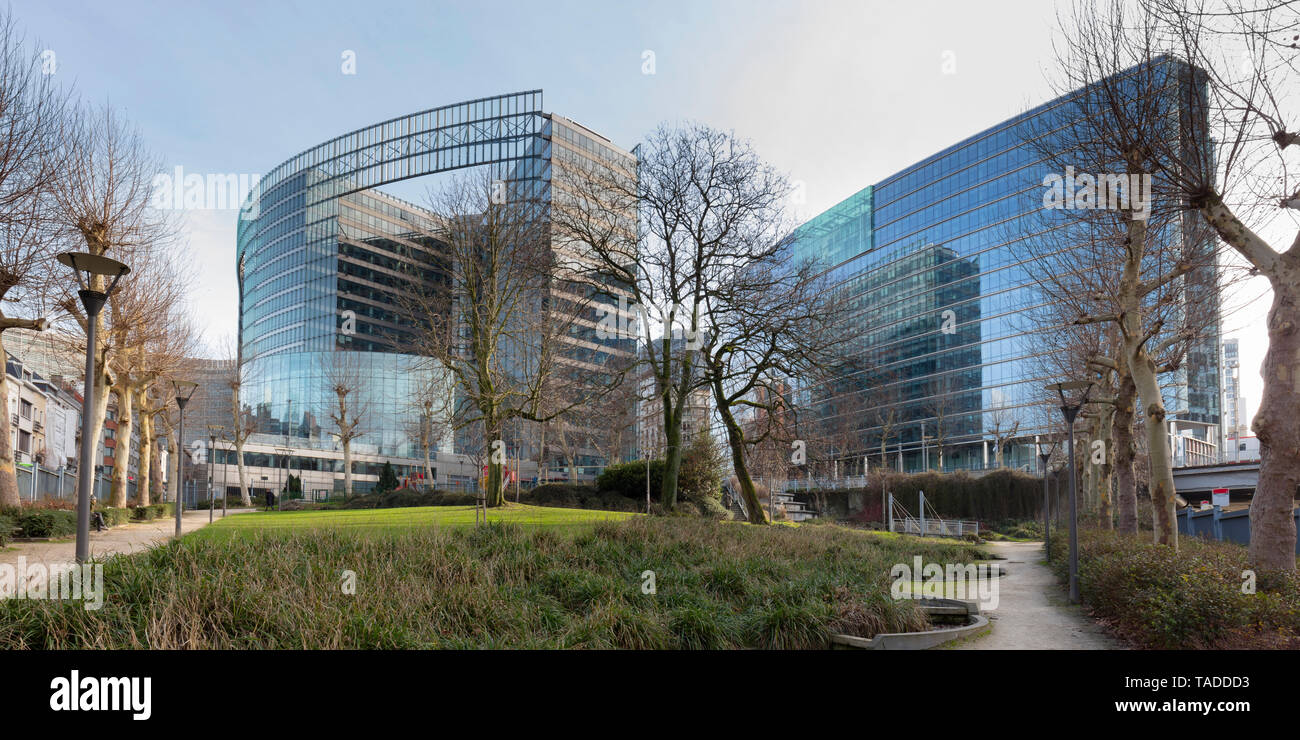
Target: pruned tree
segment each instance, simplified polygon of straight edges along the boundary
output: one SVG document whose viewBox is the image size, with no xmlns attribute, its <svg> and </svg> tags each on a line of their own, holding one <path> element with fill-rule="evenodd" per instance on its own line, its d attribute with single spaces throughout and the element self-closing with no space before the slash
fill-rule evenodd
<svg viewBox="0 0 1300 740">
<path fill-rule="evenodd" d="M 1084 268 L 1063 271 L 1069 276 L 1084 275 L 1072 304 L 1081 308 L 1076 325 L 1111 325 L 1122 364 L 1111 361 L 1110 371 L 1122 366 L 1132 379 L 1145 414 L 1156 542 L 1177 546 L 1175 498 L 1161 375 L 1178 367 L 1189 342 L 1204 336 L 1200 329 L 1213 323 L 1213 305 L 1218 250 L 1199 220 L 1182 216 L 1187 198 L 1169 187 L 1170 158 L 1149 142 L 1179 137 L 1180 127 L 1198 118 L 1198 111 L 1185 105 L 1189 79 L 1177 61 L 1156 57 L 1122 64 L 1123 48 L 1112 44 L 1129 31 L 1108 28 L 1092 5 L 1077 8 L 1070 38 L 1060 55 L 1062 95 L 1069 96 L 1059 115 L 1045 121 L 1034 143 L 1049 174 L 1043 214 L 1055 217 L 1058 238 L 1070 244 L 1069 261 Z M 1153 25 L 1140 23 L 1133 32 L 1155 49 L 1160 31 Z M 1074 191 L 1066 192 L 1072 173 L 1080 173 Z"/>
<path fill-rule="evenodd" d="M 1170 119 L 1171 130 L 1137 129 L 1130 135 L 1132 146 L 1152 163 L 1170 198 L 1208 223 L 1216 235 L 1273 288 L 1273 302 L 1268 315 L 1269 347 L 1262 370 L 1264 389 L 1253 427 L 1261 446 L 1261 469 L 1251 508 L 1250 559 L 1257 569 L 1295 570 L 1295 495 L 1300 479 L 1300 427 L 1293 422 L 1300 411 L 1300 266 L 1300 192 L 1296 170 L 1300 142 L 1294 93 L 1300 86 L 1300 21 L 1292 4 L 1230 1 L 1211 4 L 1194 0 L 1143 0 L 1136 9 L 1117 0 L 1100 7 L 1082 2 L 1062 23 L 1066 40 L 1062 55 L 1063 76 L 1069 81 L 1104 79 L 1123 69 L 1160 60 L 1178 60 L 1180 94 L 1193 114 Z M 1135 369 L 1140 395 L 1145 385 Z"/>
<path fill-rule="evenodd" d="M 67 230 L 91 254 L 111 257 L 131 264 L 134 269 L 142 252 L 158 253 L 165 250 L 175 235 L 175 224 L 163 212 L 151 208 L 153 176 L 161 169 L 159 160 L 147 150 L 137 131 L 122 121 L 110 106 L 96 109 L 79 105 L 69 110 L 60 133 L 60 159 L 62 167 L 52 189 L 53 215 L 60 228 Z M 106 332 L 114 306 L 126 291 L 117 291 L 109 302 L 110 309 L 98 314 L 98 343 L 90 351 L 95 355 L 97 377 L 84 380 L 95 392 L 95 407 L 82 410 L 92 415 L 92 439 L 81 441 L 93 449 L 98 445 L 113 383 L 113 352 L 128 345 L 120 337 L 133 329 L 124 323 L 128 317 L 149 322 L 156 318 L 140 311 L 119 312 L 119 322 Z M 85 336 L 87 332 L 87 318 L 76 296 L 68 291 L 59 303 Z M 91 275 L 87 287 L 102 292 L 108 287 L 105 276 Z M 125 505 L 125 487 L 114 485 L 114 505 Z M 131 403 L 119 396 L 119 405 Z"/>
<path fill-rule="evenodd" d="M 407 428 L 409 437 L 423 453 L 425 473 L 425 486 L 433 487 L 434 475 L 432 463 L 432 452 L 454 429 L 452 415 L 455 407 L 454 387 L 436 378 L 432 378 L 420 386 L 410 402 L 415 418 L 409 422 Z"/>
<path fill-rule="evenodd" d="M 1017 435 L 1020 427 L 1020 419 L 1007 407 L 1005 398 L 1000 391 L 992 391 L 995 397 L 993 407 L 988 413 L 988 433 L 994 440 L 995 466 L 999 468 L 1003 467 L 1003 451 L 1007 443 Z"/>
<path fill-rule="evenodd" d="M 242 402 L 241 393 L 248 378 L 253 358 L 244 351 L 243 347 L 231 342 L 225 347 L 222 372 L 222 381 L 230 393 L 229 425 L 226 435 L 234 449 L 240 493 L 241 506 L 247 507 L 252 505 L 250 490 L 251 486 L 244 460 L 244 446 L 255 431 L 256 423 L 250 408 Z"/>
<path fill-rule="evenodd" d="M 364 425 L 368 414 L 369 405 L 366 399 L 366 377 L 356 352 L 336 350 L 321 360 L 320 374 L 328 396 L 332 397 L 329 415 L 333 428 L 330 433 L 339 443 L 343 451 L 344 485 L 345 496 L 349 498 L 353 495 L 352 443 L 365 435 L 367 431 Z"/>
</svg>

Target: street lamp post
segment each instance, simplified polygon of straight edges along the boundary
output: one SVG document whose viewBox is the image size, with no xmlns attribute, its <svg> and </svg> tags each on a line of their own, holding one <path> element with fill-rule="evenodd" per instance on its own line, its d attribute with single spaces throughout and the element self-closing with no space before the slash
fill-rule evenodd
<svg viewBox="0 0 1300 740">
<path fill-rule="evenodd" d="M 97 430 L 93 430 L 94 381 L 97 376 L 95 358 L 98 316 L 120 279 L 131 271 L 126 265 L 106 257 L 87 253 L 63 253 L 56 256 L 59 262 L 73 269 L 79 285 L 79 295 L 87 316 L 87 342 L 83 398 L 81 448 L 79 454 L 77 520 L 75 555 L 77 563 L 84 563 L 89 557 L 90 498 L 92 493 L 94 469 L 93 461 L 98 441 Z M 90 284 L 95 274 L 112 279 L 107 289 L 102 292 L 91 288 Z"/>
<path fill-rule="evenodd" d="M 175 504 L 175 536 L 180 537 L 182 529 L 182 525 L 184 482 L 184 451 L 183 416 L 185 407 L 197 388 L 198 384 L 192 381 L 173 379 L 172 383 L 179 414 L 177 431 L 178 451 L 181 456 L 178 460 L 178 469 L 180 476 L 180 487 Z"/>
<path fill-rule="evenodd" d="M 1050 503 L 1048 483 L 1048 463 L 1058 444 L 1056 440 L 1052 440 L 1050 446 L 1040 441 L 1036 436 L 1035 443 L 1040 461 L 1043 478 L 1043 516 L 1045 539 L 1046 559 L 1051 560 L 1051 536 Z"/>
<path fill-rule="evenodd" d="M 214 478 L 215 448 L 215 442 L 216 436 L 211 425 L 209 425 L 209 437 L 208 460 L 209 474 L 208 478 L 209 508 L 209 525 L 213 522 L 215 506 Z"/>
<path fill-rule="evenodd" d="M 1047 386 L 1047 390 L 1057 392 L 1061 400 L 1061 408 L 1068 430 L 1068 458 L 1070 481 L 1069 510 L 1069 598 L 1071 603 L 1076 604 L 1080 602 L 1078 579 L 1078 539 L 1076 466 L 1074 452 L 1074 423 L 1083 405 L 1085 405 L 1093 384 L 1088 381 L 1074 381 L 1054 384 Z M 1083 390 L 1081 397 L 1076 400 L 1067 399 L 1065 392 Z"/>
</svg>

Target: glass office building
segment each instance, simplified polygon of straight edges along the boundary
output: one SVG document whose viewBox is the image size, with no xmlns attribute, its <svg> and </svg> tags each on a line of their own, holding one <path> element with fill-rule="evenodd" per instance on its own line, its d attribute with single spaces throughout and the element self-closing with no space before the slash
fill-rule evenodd
<svg viewBox="0 0 1300 740">
<path fill-rule="evenodd" d="M 341 363 L 363 379 L 353 403 L 364 410 L 363 432 L 352 448 L 363 457 L 356 472 L 367 474 L 366 460 L 390 459 L 419 469 L 417 390 L 434 381 L 430 363 L 414 354 L 409 317 L 403 317 L 398 296 L 413 287 L 411 281 L 447 283 L 453 266 L 441 255 L 428 212 L 378 189 L 390 183 L 472 167 L 489 167 L 548 205 L 552 154 L 633 161 L 633 156 L 583 126 L 543 111 L 540 89 L 448 105 L 379 123 L 341 136 L 296 155 L 264 176 L 241 210 L 237 248 L 240 307 L 239 343 L 249 366 L 240 401 L 254 415 L 258 449 L 337 450 L 330 413 L 337 402 L 327 380 Z M 472 479 L 475 475 L 449 435 L 438 447 L 438 463 L 446 469 L 458 466 L 458 477 Z M 282 464 L 278 458 L 267 460 L 272 468 Z"/>
<path fill-rule="evenodd" d="M 1029 141 L 1069 110 L 1067 95 L 965 139 L 857 193 L 802 225 L 794 234 L 797 257 L 821 261 L 850 305 L 848 359 L 834 381 L 807 399 L 819 421 L 854 427 L 857 447 L 836 453 L 858 471 L 864 457 L 879 465 L 884 440 L 887 466 L 910 471 L 925 469 L 977 469 L 995 464 L 992 429 L 1019 426 L 1004 454 L 1004 466 L 1034 466 L 1033 434 L 1049 431 L 1043 411 L 1044 385 L 1061 380 L 1046 371 L 1044 333 L 1057 329 L 1040 321 L 1044 301 L 1033 274 L 1040 267 L 1024 240 L 1043 227 L 1043 181 L 1050 168 Z M 1191 348 L 1184 366 L 1165 378 L 1170 417 L 1187 422 L 1214 441 L 1219 420 L 1218 329 L 1215 321 Z M 1189 278 L 1189 290 L 1215 290 L 1214 267 Z M 1217 296 L 1209 297 L 1217 318 Z"/>
</svg>

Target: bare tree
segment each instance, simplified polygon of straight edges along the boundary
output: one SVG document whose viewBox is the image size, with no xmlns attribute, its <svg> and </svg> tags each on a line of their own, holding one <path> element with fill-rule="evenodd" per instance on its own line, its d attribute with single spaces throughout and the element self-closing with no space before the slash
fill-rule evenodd
<svg viewBox="0 0 1300 740">
<path fill-rule="evenodd" d="M 723 423 L 735 475 L 751 523 L 766 523 L 747 459 L 749 448 L 774 432 L 773 427 L 747 429 L 737 416 L 738 410 L 763 411 L 762 418 L 775 421 L 784 409 L 784 390 L 796 377 L 805 381 L 832 365 L 833 351 L 850 335 L 839 328 L 840 302 L 829 288 L 821 266 L 811 261 L 796 261 L 789 240 L 772 252 L 757 244 L 731 246 L 736 255 L 750 254 L 750 260 L 738 260 L 717 274 L 716 285 L 704 298 L 709 328 L 699 350 L 702 378 L 712 392 L 716 412 Z M 842 456 L 846 447 L 857 448 L 844 440 L 857 438 L 851 428 L 832 438 L 830 456 Z M 768 212 L 755 211 L 754 218 L 780 219 L 781 215 L 774 202 Z M 753 228 L 750 233 L 760 237 L 769 234 L 768 228 Z M 836 418 L 853 427 L 845 408 Z M 857 399 L 854 394 L 839 398 Z"/>
<path fill-rule="evenodd" d="M 230 393 L 229 427 L 226 434 L 234 449 L 240 493 L 241 506 L 251 506 L 250 482 L 244 460 L 244 446 L 255 430 L 255 420 L 249 408 L 241 401 L 241 392 L 248 378 L 253 358 L 245 353 L 242 347 L 233 342 L 227 344 L 224 353 L 222 373 L 222 381 Z"/>
<path fill-rule="evenodd" d="M 153 177 L 160 169 L 159 161 L 147 151 L 137 131 L 128 127 L 109 106 L 96 109 L 77 107 L 66 117 L 60 140 L 62 168 L 52 191 L 55 217 L 60 226 L 76 235 L 88 253 L 134 262 L 138 252 L 163 250 L 175 234 L 175 225 L 165 215 L 150 208 Z M 95 390 L 95 407 L 82 410 L 92 415 L 93 438 L 81 443 L 96 448 L 109 402 L 114 338 L 104 329 L 112 310 L 99 313 L 98 346 L 89 349 L 95 355 L 98 376 L 84 381 Z M 75 296 L 68 292 L 60 304 L 86 335 L 87 319 Z M 102 292 L 107 288 L 105 276 L 91 275 L 87 287 Z M 113 331 L 119 335 L 128 328 L 118 324 Z M 114 498 L 125 495 L 123 488 L 115 488 Z M 108 305 L 113 306 L 123 293 L 117 292 Z"/>
<path fill-rule="evenodd" d="M 1116 0 L 1100 8 L 1082 3 L 1062 24 L 1068 42 L 1062 56 L 1067 76 L 1101 79 L 1137 64 L 1169 67 L 1192 114 L 1173 118 L 1174 131 L 1138 130 L 1132 143 L 1154 163 L 1172 198 L 1205 219 L 1219 237 L 1272 285 L 1273 301 L 1268 317 L 1269 347 L 1262 370 L 1265 388 L 1253 426 L 1261 445 L 1261 469 L 1251 508 L 1250 558 L 1258 569 L 1295 570 L 1294 496 L 1300 481 L 1300 382 L 1300 244 L 1300 198 L 1294 154 L 1300 147 L 1300 132 L 1286 122 L 1296 120 L 1294 91 L 1300 88 L 1300 21 L 1291 3 L 1226 2 L 1212 5 L 1194 0 L 1146 0 L 1135 10 Z"/>
<path fill-rule="evenodd" d="M 1020 425 L 1020 421 L 1006 405 L 1006 401 L 1000 391 L 994 390 L 995 397 L 993 408 L 988 412 L 989 428 L 987 433 L 993 437 L 995 449 L 995 465 L 999 468 L 1003 467 L 1003 451 L 1007 443 L 1017 435 Z"/>
<path fill-rule="evenodd" d="M 1167 187 L 1169 160 L 1148 142 L 1178 137 L 1180 122 L 1196 117 L 1196 111 L 1184 108 L 1178 66 L 1151 58 L 1152 64 L 1117 65 L 1119 50 L 1111 45 L 1115 35 L 1093 16 L 1095 9 L 1080 6 L 1077 21 L 1086 24 L 1075 29 L 1087 42 L 1072 37 L 1061 57 L 1063 95 L 1069 96 L 1060 116 L 1045 120 L 1034 142 L 1045 164 L 1057 172 L 1044 200 L 1044 216 L 1053 216 L 1063 239 L 1072 243 L 1068 259 L 1085 267 L 1055 272 L 1083 276 L 1079 292 L 1081 313 L 1074 323 L 1112 325 L 1122 364 L 1110 360 L 1106 370 L 1126 369 L 1142 402 L 1146 424 L 1156 542 L 1177 546 L 1172 465 L 1166 440 L 1167 415 L 1160 377 L 1178 366 L 1188 342 L 1199 338 L 1197 300 L 1212 302 L 1218 252 L 1202 225 L 1179 214 L 1185 199 Z M 1157 30 L 1148 24 L 1136 32 L 1155 48 Z M 1081 173 L 1070 193 L 1072 173 Z M 1168 354 L 1173 362 L 1161 365 Z"/>
<path fill-rule="evenodd" d="M 666 455 L 660 502 L 669 510 L 675 506 L 682 449 L 682 426 L 691 393 L 700 384 L 698 339 L 709 327 L 704 307 L 728 273 L 779 251 L 787 226 L 779 215 L 790 188 L 786 179 L 759 158 L 748 143 L 731 134 L 695 123 L 675 128 L 661 125 L 642 146 L 637 171 L 598 164 L 568 167 L 559 181 L 566 199 L 553 217 L 559 230 L 584 246 L 607 283 L 628 293 L 639 318 L 622 336 L 638 338 L 645 343 L 645 361 L 651 370 L 662 415 Z"/>
<path fill-rule="evenodd" d="M 430 195 L 431 218 L 422 226 L 444 250 L 434 258 L 450 272 L 446 281 L 415 280 L 405 306 L 418 328 L 417 350 L 434 361 L 433 372 L 447 372 L 454 384 L 457 401 L 451 418 L 456 429 L 479 425 L 487 444 L 487 506 L 504 505 L 505 425 L 512 419 L 549 422 L 604 395 L 622 379 L 620 371 L 613 371 L 594 344 L 573 339 L 582 329 L 598 288 L 566 245 L 553 245 L 548 210 L 529 181 L 516 181 L 488 170 L 453 179 L 444 189 Z M 565 388 L 564 398 L 547 397 L 546 389 Z"/>
<path fill-rule="evenodd" d="M 368 405 L 364 398 L 365 377 L 355 352 L 336 350 L 322 361 L 321 374 L 327 393 L 333 397 L 330 419 L 334 427 L 330 433 L 341 445 L 343 453 L 344 481 L 345 497 L 353 496 L 352 443 L 366 434 L 364 424 L 368 411 Z"/>
<path fill-rule="evenodd" d="M 60 171 L 59 133 L 66 98 L 41 71 L 39 56 L 25 49 L 10 10 L 0 11 L 0 143 L 0 256 L 0 358 L 7 357 L 3 344 L 3 332 L 10 329 L 43 330 L 50 324 L 42 315 L 47 280 L 53 273 L 51 258 L 56 226 L 50 218 L 49 194 Z M 20 501 L 14 465 L 9 414 L 0 414 L 0 507 L 17 506 Z M 3 307 L 10 303 L 19 303 L 21 316 L 11 316 Z M 8 398 L 7 379 L 0 373 L 0 398 Z"/>
</svg>

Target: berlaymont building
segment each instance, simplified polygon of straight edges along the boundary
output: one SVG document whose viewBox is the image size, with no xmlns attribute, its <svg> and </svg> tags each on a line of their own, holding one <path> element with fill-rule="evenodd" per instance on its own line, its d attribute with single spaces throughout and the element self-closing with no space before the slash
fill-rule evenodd
<svg viewBox="0 0 1300 740">
<path fill-rule="evenodd" d="M 445 105 L 368 126 L 310 148 L 290 158 L 264 176 L 241 210 L 236 243 L 240 306 L 239 345 L 248 364 L 239 398 L 257 429 L 244 449 L 256 493 L 281 488 L 285 474 L 301 475 L 305 495 L 318 497 L 342 486 L 342 454 L 331 415 L 338 401 L 329 388 L 332 368 L 349 367 L 361 379 L 349 404 L 363 410 L 361 434 L 352 444 L 355 491 L 370 489 L 386 461 L 393 465 L 399 477 L 418 480 L 424 472 L 424 451 L 417 442 L 420 413 L 415 400 L 434 370 L 413 353 L 410 322 L 403 319 L 397 297 L 413 280 L 444 281 L 450 268 L 429 231 L 427 210 L 379 190 L 392 183 L 474 167 L 491 167 L 513 181 L 512 187 L 531 187 L 548 204 L 552 167 L 577 159 L 616 161 L 634 169 L 635 156 L 590 129 L 544 109 L 541 89 Z M 450 432 L 436 441 L 432 483 L 440 488 L 472 488 L 480 476 L 481 462 Z M 525 480 L 536 475 L 538 455 L 523 434 L 506 429 L 507 457 Z M 233 450 L 218 442 L 218 473 L 235 485 Z M 604 461 L 585 453 L 576 461 L 578 477 L 592 477 Z"/>
<path fill-rule="evenodd" d="M 1056 431 L 1049 425 L 1060 413 L 1044 404 L 1044 385 L 1058 381 L 1047 364 L 1045 335 L 1061 328 L 1041 321 L 1045 301 L 1034 274 L 1041 268 L 1026 241 L 1043 228 L 1043 181 L 1052 172 L 1033 139 L 1057 128 L 1069 111 L 1073 92 L 975 134 L 865 188 L 803 224 L 794 234 L 797 255 L 820 262 L 853 307 L 843 329 L 848 339 L 848 368 L 836 381 L 805 400 L 819 421 L 852 429 L 857 448 L 839 450 L 840 475 L 882 465 L 907 472 L 942 469 L 977 470 L 995 465 L 993 428 L 1016 429 L 1004 451 L 1003 466 L 1037 469 L 1034 435 Z M 1190 435 L 1207 449 L 1218 444 L 1220 419 L 1219 329 L 1216 267 L 1210 265 L 1184 278 L 1192 285 L 1210 286 L 1197 305 L 1210 317 L 1179 370 L 1162 377 L 1175 447 Z M 1182 85 L 1193 79 L 1184 66 L 1168 62 Z M 1190 251 L 1212 248 L 1203 242 L 1185 244 Z M 1190 229 L 1181 238 L 1196 240 Z M 882 440 L 888 453 L 881 459 Z"/>
</svg>

